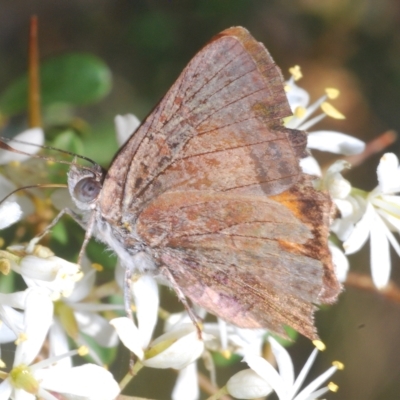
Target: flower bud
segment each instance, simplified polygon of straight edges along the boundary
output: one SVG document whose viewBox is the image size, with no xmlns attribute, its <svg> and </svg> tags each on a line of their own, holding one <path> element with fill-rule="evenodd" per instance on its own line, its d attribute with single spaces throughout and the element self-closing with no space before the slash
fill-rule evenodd
<svg viewBox="0 0 400 400">
<path fill-rule="evenodd" d="M 254 371 L 251 369 L 247 369 L 239 372 L 232 376 L 227 382 L 226 386 L 228 393 L 236 398 L 245 399 L 255 399 L 267 396 L 273 391 L 270 385 Z"/>
</svg>

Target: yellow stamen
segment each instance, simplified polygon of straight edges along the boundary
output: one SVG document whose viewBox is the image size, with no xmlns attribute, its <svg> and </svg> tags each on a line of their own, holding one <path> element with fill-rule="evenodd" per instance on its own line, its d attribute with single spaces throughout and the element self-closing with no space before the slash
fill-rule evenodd
<svg viewBox="0 0 400 400">
<path fill-rule="evenodd" d="M 17 345 L 18 345 L 27 340 L 28 338 L 26 334 L 24 333 L 20 333 L 18 336 L 18 337 L 14 343 Z"/>
<path fill-rule="evenodd" d="M 46 258 L 51 257 L 55 255 L 50 249 L 44 246 L 40 245 L 36 245 L 32 253 L 34 255 L 41 258 Z"/>
<path fill-rule="evenodd" d="M 300 66 L 296 65 L 295 66 L 290 68 L 289 71 L 295 81 L 297 81 L 302 78 L 302 74 Z"/>
<path fill-rule="evenodd" d="M 344 364 L 339 361 L 335 361 L 331 364 L 334 366 L 339 370 L 343 370 L 344 368 Z"/>
<path fill-rule="evenodd" d="M 101 264 L 97 263 L 92 263 L 91 265 L 93 269 L 95 269 L 96 271 L 100 271 L 99 272 L 104 270 L 103 266 Z"/>
<path fill-rule="evenodd" d="M 0 259 L 0 272 L 5 275 L 8 275 L 11 269 L 11 262 L 9 260 L 5 259 Z"/>
<path fill-rule="evenodd" d="M 316 348 L 320 351 L 324 351 L 326 348 L 325 344 L 321 341 L 319 340 L 315 340 L 312 342 Z"/>
<path fill-rule="evenodd" d="M 84 356 L 86 356 L 89 352 L 88 348 L 86 346 L 82 346 L 78 348 L 78 354 L 83 357 Z"/>
<path fill-rule="evenodd" d="M 303 117 L 305 115 L 306 111 L 305 107 L 299 106 L 295 109 L 294 114 L 295 116 L 299 118 Z"/>
<path fill-rule="evenodd" d="M 327 386 L 329 390 L 335 393 L 338 391 L 339 387 L 339 386 L 332 382 L 330 382 Z"/>
<path fill-rule="evenodd" d="M 0 359 L 0 368 L 4 369 L 5 367 L 6 369 L 6 365 L 4 361 Z"/>
<path fill-rule="evenodd" d="M 223 351 L 222 349 L 221 354 L 224 358 L 228 360 L 230 359 L 232 354 L 231 351 L 230 351 L 227 349 L 224 350 Z"/>
<path fill-rule="evenodd" d="M 335 119 L 345 119 L 345 116 L 341 113 L 329 103 L 325 102 L 321 104 L 321 109 L 323 110 L 325 114 Z"/>
<path fill-rule="evenodd" d="M 338 89 L 334 88 L 326 88 L 325 91 L 329 99 L 335 99 L 339 96 L 340 92 Z"/>
</svg>

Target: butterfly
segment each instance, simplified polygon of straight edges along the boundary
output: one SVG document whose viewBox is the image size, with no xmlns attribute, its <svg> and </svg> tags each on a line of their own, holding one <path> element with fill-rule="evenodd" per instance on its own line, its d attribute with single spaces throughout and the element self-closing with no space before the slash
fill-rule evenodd
<svg viewBox="0 0 400 400">
<path fill-rule="evenodd" d="M 313 188 L 313 177 L 303 174 L 298 161 L 306 155 L 307 136 L 305 132 L 282 127 L 282 119 L 291 115 L 280 71 L 264 46 L 258 42 L 243 27 L 233 27 L 218 34 L 195 55 L 165 96 L 115 156 L 108 170 L 72 167 L 68 174 L 69 192 L 88 225 L 88 237 L 93 234 L 115 251 L 128 272 L 149 273 L 167 280 L 181 299 L 187 299 L 229 322 L 244 328 L 266 328 L 285 337 L 285 324 L 311 339 L 318 338 L 312 318 L 317 304 L 334 302 L 340 290 L 327 242 L 333 206 L 328 194 Z"/>
</svg>

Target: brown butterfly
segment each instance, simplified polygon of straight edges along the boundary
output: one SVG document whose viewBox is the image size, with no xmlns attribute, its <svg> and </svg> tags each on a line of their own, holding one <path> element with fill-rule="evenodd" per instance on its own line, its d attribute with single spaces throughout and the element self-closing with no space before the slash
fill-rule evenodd
<svg viewBox="0 0 400 400">
<path fill-rule="evenodd" d="M 248 328 L 266 328 L 285 336 L 284 325 L 289 325 L 312 340 L 317 337 L 313 322 L 314 304 L 331 303 L 336 299 L 340 286 L 336 278 L 327 241 L 332 205 L 328 194 L 313 189 L 312 178 L 301 171 L 298 160 L 306 155 L 307 136 L 304 132 L 284 128 L 280 120 L 292 114 L 284 90 L 281 74 L 265 47 L 254 39 L 245 28 L 235 27 L 221 32 L 196 54 L 166 95 L 118 153 L 107 172 L 71 167 L 68 179 L 70 193 L 88 223 L 87 240 L 92 229 L 96 237 L 109 245 L 119 256 L 128 272 L 150 273 L 165 277 L 183 300 L 187 297 L 210 312 L 238 326 Z"/>
</svg>

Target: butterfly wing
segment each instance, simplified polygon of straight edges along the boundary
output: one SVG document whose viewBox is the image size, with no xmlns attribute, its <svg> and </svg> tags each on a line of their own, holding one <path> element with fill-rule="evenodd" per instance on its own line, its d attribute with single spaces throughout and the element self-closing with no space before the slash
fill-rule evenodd
<svg viewBox="0 0 400 400">
<path fill-rule="evenodd" d="M 291 114 L 283 89 L 281 74 L 264 46 L 256 41 L 245 29 L 240 27 L 229 29 L 218 35 L 193 58 L 167 94 L 138 130 L 116 156 L 109 170 L 103 185 L 103 193 L 113 193 L 113 196 L 101 196 L 100 203 L 102 214 L 106 220 L 117 222 L 129 215 L 134 219 L 147 204 L 161 194 L 169 190 L 186 190 L 243 191 L 261 195 L 279 193 L 288 188 L 299 179 L 300 173 L 298 158 L 303 155 L 307 139 L 303 132 L 286 129 L 281 125 L 281 119 Z"/>
<path fill-rule="evenodd" d="M 139 235 L 153 247 L 157 261 L 167 267 L 184 294 L 200 306 L 232 323 L 245 328 L 267 328 L 284 336 L 283 325 L 289 325 L 312 340 L 316 338 L 313 320 L 313 312 L 316 304 L 333 300 L 339 289 L 331 263 L 327 242 L 331 203 L 327 195 L 314 190 L 310 181 L 305 178 L 280 195 L 268 197 L 193 191 L 164 193 L 140 214 L 137 226 Z"/>
<path fill-rule="evenodd" d="M 164 98 L 116 156 L 106 177 L 100 201 L 101 215 L 114 226 L 124 230 L 122 246 L 127 247 L 138 238 L 149 247 L 157 264 L 166 266 L 184 293 L 194 301 L 214 313 L 242 327 L 265 327 L 282 334 L 284 323 L 292 326 L 310 338 L 316 338 L 312 318 L 314 304 L 334 300 L 340 288 L 334 275 L 327 240 L 331 203 L 326 195 L 316 191 L 301 171 L 298 160 L 305 154 L 306 138 L 304 132 L 282 128 L 281 119 L 291 114 L 286 98 L 280 73 L 266 49 L 243 28 L 231 28 L 216 36 L 192 60 Z"/>
</svg>

